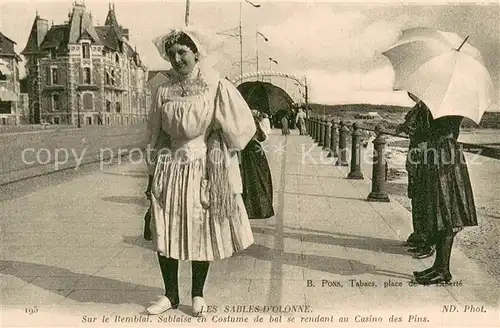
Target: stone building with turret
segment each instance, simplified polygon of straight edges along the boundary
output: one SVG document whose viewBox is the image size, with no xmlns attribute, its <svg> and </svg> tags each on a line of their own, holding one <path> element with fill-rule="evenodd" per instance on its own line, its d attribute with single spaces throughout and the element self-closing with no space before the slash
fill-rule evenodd
<svg viewBox="0 0 500 328">
<path fill-rule="evenodd" d="M 149 92 L 146 86 L 147 70 L 138 53 L 129 43 L 129 30 L 119 25 L 116 17 L 114 5 L 110 5 L 104 26 L 94 26 L 91 12 L 86 7 L 84 3 L 75 2 L 68 16 L 68 21 L 63 24 L 49 26 L 48 21 L 40 17 L 37 12 L 25 49 L 20 53 L 25 57 L 30 113 L 30 122 L 35 123 L 46 122 L 54 124 L 130 124 L 144 122 L 150 102 Z"/>
</svg>

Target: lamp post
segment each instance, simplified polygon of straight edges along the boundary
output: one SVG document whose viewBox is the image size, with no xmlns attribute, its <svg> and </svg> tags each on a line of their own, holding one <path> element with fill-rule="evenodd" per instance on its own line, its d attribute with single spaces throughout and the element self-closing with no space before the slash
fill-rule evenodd
<svg viewBox="0 0 500 328">
<path fill-rule="evenodd" d="M 81 128 L 80 117 L 80 112 L 81 96 L 79 95 L 77 95 L 77 127 L 80 128 Z"/>
<path fill-rule="evenodd" d="M 309 105 L 308 107 L 309 101 L 309 87 L 307 81 L 307 77 L 306 75 L 304 79 L 305 83 L 305 88 L 304 86 L 305 92 L 305 104 L 308 111 L 309 109 Z"/>
<path fill-rule="evenodd" d="M 185 18 L 185 26 L 187 27 L 189 24 L 190 6 L 190 0 L 186 0 Z"/>
<path fill-rule="evenodd" d="M 260 72 L 259 71 L 259 56 L 258 43 L 259 35 L 267 42 L 269 41 L 267 37 L 260 32 L 258 30 L 256 33 L 256 73 Z"/>
<path fill-rule="evenodd" d="M 242 2 L 240 2 L 239 7 L 239 29 L 240 49 L 240 76 L 243 76 L 243 44 L 242 25 Z M 252 2 L 248 0 L 243 0 L 247 3 L 251 5 L 255 8 L 259 8 L 261 7 L 259 4 L 255 4 Z"/>
<path fill-rule="evenodd" d="M 243 45 L 242 22 L 242 6 L 243 2 L 239 2 L 239 24 L 237 28 L 234 28 L 230 29 L 220 32 L 216 33 L 219 35 L 223 35 L 236 38 L 239 39 L 240 49 L 240 76 L 243 76 Z M 247 3 L 251 5 L 255 8 L 260 8 L 261 6 L 262 5 L 256 4 L 248 0 L 243 0 Z"/>
</svg>

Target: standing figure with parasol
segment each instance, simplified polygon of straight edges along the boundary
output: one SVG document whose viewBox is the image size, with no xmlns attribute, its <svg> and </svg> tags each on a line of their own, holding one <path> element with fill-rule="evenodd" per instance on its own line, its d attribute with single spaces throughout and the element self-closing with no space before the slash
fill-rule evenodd
<svg viewBox="0 0 500 328">
<path fill-rule="evenodd" d="M 457 141 L 463 118 L 469 118 L 479 124 L 482 116 L 491 103 L 492 95 L 492 82 L 479 51 L 466 42 L 468 38 L 464 39 L 453 33 L 439 31 L 434 29 L 419 27 L 404 30 L 397 43 L 384 53 L 394 67 L 395 73 L 395 88 L 406 90 L 414 95 L 425 104 L 425 108 L 431 117 L 427 133 L 427 149 L 423 157 L 423 168 L 427 177 L 427 189 L 431 230 L 435 232 L 436 255 L 434 264 L 426 270 L 414 272 L 415 280 L 418 284 L 436 284 L 451 281 L 450 263 L 452 247 L 455 235 L 465 227 L 478 226 L 477 217 L 472 188 L 464 154 Z"/>
</svg>

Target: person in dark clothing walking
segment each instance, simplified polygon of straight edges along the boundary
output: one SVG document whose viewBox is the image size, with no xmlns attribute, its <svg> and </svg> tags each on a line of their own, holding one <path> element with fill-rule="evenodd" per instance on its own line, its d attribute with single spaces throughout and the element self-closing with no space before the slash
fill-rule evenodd
<svg viewBox="0 0 500 328">
<path fill-rule="evenodd" d="M 240 170 L 242 178 L 243 188 L 242 196 L 249 219 L 266 219 L 275 215 L 273 204 L 273 188 L 271 172 L 265 152 L 265 148 L 260 144 L 266 141 L 268 137 L 266 133 L 262 128 L 257 116 L 254 116 L 255 123 L 257 130 L 253 138 L 240 153 L 241 158 L 240 165 Z"/>
<path fill-rule="evenodd" d="M 284 115 L 281 120 L 282 128 L 282 135 L 289 135 L 290 133 L 289 127 L 289 123 L 288 116 L 286 115 Z"/>
</svg>

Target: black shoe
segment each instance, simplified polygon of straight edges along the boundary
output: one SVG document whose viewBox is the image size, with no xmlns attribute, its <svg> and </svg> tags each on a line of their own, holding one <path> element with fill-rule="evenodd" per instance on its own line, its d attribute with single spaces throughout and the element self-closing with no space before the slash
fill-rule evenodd
<svg viewBox="0 0 500 328">
<path fill-rule="evenodd" d="M 413 255 L 413 258 L 417 259 L 421 259 L 429 257 L 433 255 L 435 251 L 433 247 L 425 247 L 427 248 L 422 248 L 420 249 L 421 251 Z"/>
<path fill-rule="evenodd" d="M 434 271 L 435 271 L 434 267 L 431 267 L 422 271 L 413 271 L 413 275 L 416 277 L 422 277 L 428 275 Z"/>
<path fill-rule="evenodd" d="M 417 241 L 407 241 L 403 243 L 403 246 L 413 248 L 420 247 L 418 246 L 422 245 L 422 243 Z"/>
<path fill-rule="evenodd" d="M 416 246 L 418 247 L 411 248 L 407 250 L 408 252 L 413 253 L 420 253 L 422 252 L 424 248 L 421 246 Z"/>
<path fill-rule="evenodd" d="M 408 246 L 419 245 L 425 244 L 425 238 L 423 238 L 421 234 L 417 234 L 413 233 L 407 238 L 406 242 Z"/>
<path fill-rule="evenodd" d="M 408 242 L 413 242 L 417 241 L 418 238 L 416 234 L 414 233 L 412 233 L 408 236 L 407 241 Z"/>
<path fill-rule="evenodd" d="M 436 271 L 434 271 L 429 274 L 422 277 L 417 277 L 415 278 L 415 282 L 422 285 L 430 285 L 434 284 L 447 283 L 451 281 L 452 277 L 450 273 L 444 273 Z"/>
</svg>

